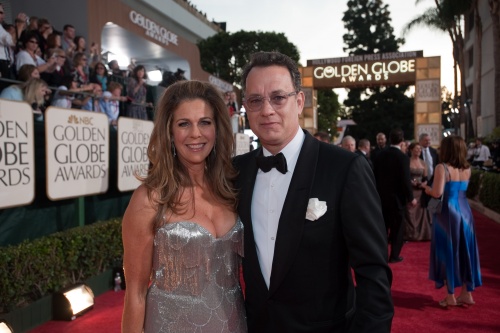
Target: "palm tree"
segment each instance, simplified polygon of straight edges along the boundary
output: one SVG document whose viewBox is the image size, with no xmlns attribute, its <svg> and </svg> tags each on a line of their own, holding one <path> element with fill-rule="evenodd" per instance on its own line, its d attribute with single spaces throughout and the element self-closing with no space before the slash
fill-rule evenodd
<svg viewBox="0 0 500 333">
<path fill-rule="evenodd" d="M 460 90 L 462 93 L 462 99 L 464 103 L 468 98 L 465 86 L 465 78 L 463 74 L 465 69 L 464 48 L 464 37 L 462 29 L 465 14 L 471 9 L 473 0 L 434 0 L 436 6 L 426 10 L 426 11 L 409 22 L 404 28 L 403 32 L 407 33 L 413 28 L 419 25 L 424 25 L 430 28 L 440 30 L 448 33 L 452 42 L 453 47 L 454 69 L 454 97 L 455 95 L 454 108 L 458 105 L 459 88 L 458 79 L 458 70 L 460 70 Z M 470 112 L 467 122 L 468 124 L 471 119 Z M 416 4 L 420 3 L 423 0 L 416 0 Z"/>
</svg>

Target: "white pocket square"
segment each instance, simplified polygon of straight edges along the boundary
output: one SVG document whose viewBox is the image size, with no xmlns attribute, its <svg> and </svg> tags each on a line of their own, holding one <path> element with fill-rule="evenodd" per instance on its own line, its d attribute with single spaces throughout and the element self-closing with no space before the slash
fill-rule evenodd
<svg viewBox="0 0 500 333">
<path fill-rule="evenodd" d="M 318 198 L 310 198 L 309 200 L 307 209 L 306 214 L 306 219 L 311 220 L 309 221 L 314 221 L 318 219 L 326 213 L 327 209 L 326 201 L 321 201 L 320 202 Z"/>
</svg>

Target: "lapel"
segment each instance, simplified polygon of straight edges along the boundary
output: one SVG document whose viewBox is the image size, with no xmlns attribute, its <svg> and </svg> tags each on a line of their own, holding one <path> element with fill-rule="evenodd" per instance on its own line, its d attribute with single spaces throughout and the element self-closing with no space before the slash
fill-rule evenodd
<svg viewBox="0 0 500 333">
<path fill-rule="evenodd" d="M 244 254 L 245 268 L 245 274 L 253 274 L 252 280 L 258 285 L 259 289 L 267 291 L 267 287 L 261 271 L 256 249 L 252 225 L 251 210 L 252 198 L 258 169 L 255 161 L 255 157 L 261 154 L 262 148 L 258 148 L 247 155 L 247 159 L 242 159 L 239 168 L 240 174 L 238 182 L 239 184 L 239 196 L 238 213 L 244 225 Z"/>
<path fill-rule="evenodd" d="M 283 280 L 291 266 L 298 250 L 302 234 L 309 197 L 313 183 L 319 151 L 319 142 L 306 131 L 304 131 L 306 136 L 300 152 L 285 200 L 280 217 L 275 248 L 270 282 L 269 297 L 275 292 Z"/>
</svg>

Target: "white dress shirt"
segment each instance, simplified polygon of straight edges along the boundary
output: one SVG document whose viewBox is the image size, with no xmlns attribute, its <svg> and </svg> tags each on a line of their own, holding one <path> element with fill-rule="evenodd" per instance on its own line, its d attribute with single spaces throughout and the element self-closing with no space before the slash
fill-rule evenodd
<svg viewBox="0 0 500 333">
<path fill-rule="evenodd" d="M 430 155 L 430 150 L 427 146 L 426 148 L 423 148 L 423 157 L 426 164 L 427 166 L 428 176 L 429 180 L 433 175 L 434 170 L 433 169 L 433 159 L 431 153 Z"/>
<path fill-rule="evenodd" d="M 490 151 L 487 145 L 481 145 L 475 149 L 474 154 L 474 161 L 482 162 L 487 161 L 490 157 Z"/>
<path fill-rule="evenodd" d="M 280 216 L 290 183 L 297 161 L 305 136 L 302 130 L 299 127 L 297 133 L 290 143 L 281 151 L 285 156 L 287 163 L 287 173 L 283 174 L 274 168 L 270 171 L 266 173 L 259 169 L 257 175 L 252 198 L 251 214 L 252 218 L 252 223 L 257 254 L 260 266 L 265 281 L 269 289 L 276 238 Z M 273 155 L 263 147 L 263 152 L 264 156 L 268 156 Z"/>
<path fill-rule="evenodd" d="M 11 34 L 5 30 L 1 24 L 0 25 L 0 60 L 12 60 L 13 58 L 13 53 L 9 53 L 13 50 L 11 49 L 14 45 Z"/>
</svg>

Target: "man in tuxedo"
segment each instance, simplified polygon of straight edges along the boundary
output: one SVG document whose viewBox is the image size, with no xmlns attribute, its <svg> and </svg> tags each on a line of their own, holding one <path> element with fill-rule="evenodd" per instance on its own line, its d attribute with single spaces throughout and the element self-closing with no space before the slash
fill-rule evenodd
<svg viewBox="0 0 500 333">
<path fill-rule="evenodd" d="M 372 173 L 365 159 L 333 145 L 321 142 L 299 127 L 299 118 L 304 106 L 305 96 L 301 89 L 301 79 L 296 63 L 287 56 L 277 52 L 259 52 L 252 55 L 250 62 L 244 67 L 242 79 L 246 110 L 251 129 L 258 137 L 262 146 L 249 153 L 235 157 L 234 164 L 240 172 L 236 183 L 239 193 L 238 213 L 245 227 L 243 268 L 246 290 L 246 308 L 249 333 L 304 332 L 318 333 L 327 332 L 390 332 L 393 310 L 390 288 L 392 275 L 387 263 L 387 243 L 379 201 Z M 351 267 L 357 283 L 353 286 Z"/>
<path fill-rule="evenodd" d="M 369 159 L 370 151 L 370 141 L 367 139 L 361 139 L 358 144 L 358 148 L 356 151 L 356 153 L 363 156 L 367 161 L 372 169 L 373 171 L 373 164 L 370 158 Z"/>
<path fill-rule="evenodd" d="M 377 144 L 373 151 L 371 152 L 370 157 L 372 161 L 373 162 L 374 162 L 379 153 L 387 148 L 387 144 L 386 146 L 387 141 L 386 136 L 384 133 L 381 132 L 376 135 L 376 142 Z"/>
<path fill-rule="evenodd" d="M 408 203 L 415 207 L 417 202 L 414 198 L 410 178 L 409 157 L 401 151 L 401 146 L 404 144 L 403 133 L 400 129 L 391 131 L 390 136 L 390 148 L 380 152 L 374 163 L 374 172 L 378 191 L 382 204 L 382 211 L 391 247 L 391 253 L 389 257 L 389 262 L 396 263 L 403 260 L 400 254 L 404 241 L 404 234 L 405 230 L 404 219 L 406 207 Z"/>
</svg>

